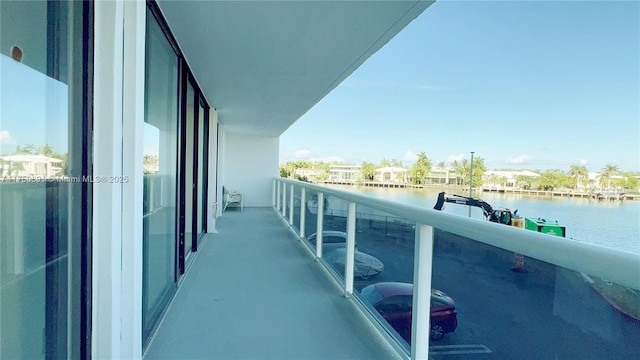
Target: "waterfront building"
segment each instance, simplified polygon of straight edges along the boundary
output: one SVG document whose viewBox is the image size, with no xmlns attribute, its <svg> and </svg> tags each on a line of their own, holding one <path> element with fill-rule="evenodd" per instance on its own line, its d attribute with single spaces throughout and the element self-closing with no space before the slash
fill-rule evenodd
<svg viewBox="0 0 640 360">
<path fill-rule="evenodd" d="M 59 159 L 54 158 L 39 154 L 35 155 L 29 154 L 13 154 L 15 155 L 0 156 L 0 177 L 15 177 L 38 176 L 46 178 L 50 178 L 56 176 L 61 175 L 63 161 Z"/>
<path fill-rule="evenodd" d="M 432 184 L 453 185 L 457 185 L 460 181 L 458 180 L 459 176 L 454 169 L 449 168 L 445 167 L 444 168 L 440 167 L 433 167 L 425 179 Z"/>
<path fill-rule="evenodd" d="M 294 174 L 299 177 L 305 177 L 310 181 L 315 182 L 317 178 L 322 176 L 326 173 L 324 170 L 320 169 L 299 168 L 295 170 Z"/>
<path fill-rule="evenodd" d="M 393 183 L 406 184 L 408 180 L 408 174 L 409 170 L 401 167 L 383 167 L 375 169 L 374 182 L 387 183 Z"/>
<path fill-rule="evenodd" d="M 512 189 L 517 188 L 517 177 L 524 177 L 535 178 L 540 176 L 539 174 L 528 170 L 489 170 L 484 172 L 483 177 L 483 188 L 498 190 L 505 189 Z"/>
<path fill-rule="evenodd" d="M 356 183 L 357 181 L 362 179 L 361 166 L 359 165 L 347 165 L 341 164 L 339 165 L 331 165 L 329 171 L 328 182 L 339 183 Z"/>
</svg>

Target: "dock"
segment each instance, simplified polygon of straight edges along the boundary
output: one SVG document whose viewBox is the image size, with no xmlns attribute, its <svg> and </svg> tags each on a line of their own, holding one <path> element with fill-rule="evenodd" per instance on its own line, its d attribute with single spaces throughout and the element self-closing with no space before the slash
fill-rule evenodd
<svg viewBox="0 0 640 360">
<path fill-rule="evenodd" d="M 612 201 L 635 200 L 640 200 L 640 193 L 628 193 L 613 191 L 600 191 L 586 192 L 564 191 L 550 191 L 534 190 L 512 189 L 505 189 L 483 188 L 482 192 L 489 192 L 511 194 L 528 195 L 552 197 L 574 197 L 592 199 L 600 201 Z"/>
</svg>

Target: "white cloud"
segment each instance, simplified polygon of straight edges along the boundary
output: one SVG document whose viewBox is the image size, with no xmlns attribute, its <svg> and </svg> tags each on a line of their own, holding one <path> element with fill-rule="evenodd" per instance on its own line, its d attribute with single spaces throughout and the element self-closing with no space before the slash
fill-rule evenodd
<svg viewBox="0 0 640 360">
<path fill-rule="evenodd" d="M 9 132 L 9 131 L 4 130 L 6 131 L 0 131 L 0 145 L 16 145 L 17 143 L 11 136 Z"/>
<path fill-rule="evenodd" d="M 508 161 L 511 164 L 522 164 L 527 162 L 529 158 L 527 155 L 523 154 L 521 155 L 520 155 L 515 158 L 509 158 Z"/>
<path fill-rule="evenodd" d="M 579 162 L 581 165 L 584 165 L 588 164 L 588 160 L 584 159 L 580 159 Z"/>
<path fill-rule="evenodd" d="M 447 162 L 452 163 L 450 162 L 457 161 L 462 161 L 460 160 L 464 159 L 464 154 L 459 154 L 457 155 L 450 155 L 447 160 Z"/>
<path fill-rule="evenodd" d="M 414 162 L 417 160 L 418 156 L 409 150 L 407 150 L 404 156 L 403 160 L 405 161 Z"/>
<path fill-rule="evenodd" d="M 299 149 L 294 152 L 294 157 L 299 158 L 297 159 L 303 158 L 307 158 L 310 156 L 311 152 L 310 150 L 306 149 Z"/>
<path fill-rule="evenodd" d="M 337 156 L 329 156 L 319 159 L 320 160 L 326 162 L 345 162 L 345 159 L 342 158 Z"/>
</svg>

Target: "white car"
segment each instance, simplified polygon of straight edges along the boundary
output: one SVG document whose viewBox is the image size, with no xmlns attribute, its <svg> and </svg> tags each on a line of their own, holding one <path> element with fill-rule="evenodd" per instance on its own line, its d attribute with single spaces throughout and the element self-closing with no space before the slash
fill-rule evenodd
<svg viewBox="0 0 640 360">
<path fill-rule="evenodd" d="M 378 259 L 371 255 L 356 250 L 354 257 L 354 276 L 364 279 L 381 273 L 384 269 L 384 264 Z M 339 271 L 344 271 L 346 259 L 346 248 L 341 248 L 333 251 L 325 256 L 325 260 L 333 266 Z"/>
<path fill-rule="evenodd" d="M 347 236 L 346 232 L 338 231 L 334 231 L 324 230 L 323 233 L 323 253 L 328 253 L 335 250 L 340 249 L 346 249 L 346 244 Z M 306 238 L 311 244 L 315 246 L 317 237 L 317 233 L 313 233 Z M 356 248 L 357 250 L 357 243 Z"/>
</svg>

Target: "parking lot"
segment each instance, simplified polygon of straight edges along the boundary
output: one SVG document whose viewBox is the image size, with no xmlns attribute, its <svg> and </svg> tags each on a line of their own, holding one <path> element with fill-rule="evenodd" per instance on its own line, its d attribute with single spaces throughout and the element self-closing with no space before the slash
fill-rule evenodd
<svg viewBox="0 0 640 360">
<path fill-rule="evenodd" d="M 445 292 L 455 299 L 458 313 L 458 329 L 439 341 L 430 343 L 432 358 L 453 359 L 585 359 L 640 359 L 640 322 L 625 315 L 612 307 L 579 273 L 525 257 L 525 272 L 511 271 L 515 254 L 451 234 L 435 230 L 435 237 L 432 286 Z M 412 226 L 402 228 L 396 221 L 391 226 L 366 220 L 357 222 L 356 239 L 358 250 L 374 256 L 384 263 L 384 272 L 367 279 L 354 279 L 356 291 L 372 283 L 387 281 L 413 282 L 413 253 L 414 239 Z M 345 231 L 345 218 L 337 219 L 325 215 L 326 229 Z M 315 230 L 315 215 L 307 213 L 307 229 Z"/>
</svg>

